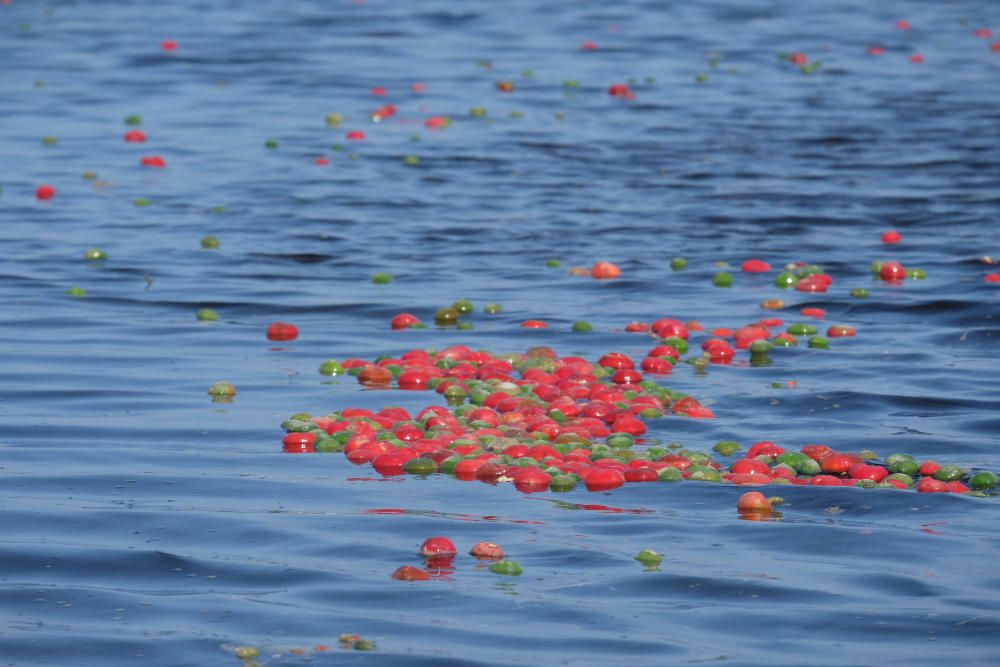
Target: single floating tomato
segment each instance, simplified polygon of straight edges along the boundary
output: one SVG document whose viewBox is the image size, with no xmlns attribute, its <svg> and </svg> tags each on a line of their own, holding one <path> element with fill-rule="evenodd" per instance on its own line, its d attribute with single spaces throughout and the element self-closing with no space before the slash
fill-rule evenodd
<svg viewBox="0 0 1000 667">
<path fill-rule="evenodd" d="M 906 273 L 904 268 L 900 263 L 893 261 L 883 262 L 879 270 L 879 275 L 883 281 L 891 283 L 901 283 L 906 277 Z"/>
<path fill-rule="evenodd" d="M 424 540 L 419 549 L 419 553 L 426 557 L 430 557 L 453 556 L 457 555 L 457 550 L 454 544 L 449 538 L 441 536 L 433 536 Z"/>
<path fill-rule="evenodd" d="M 391 328 L 395 330 L 405 329 L 409 328 L 415 324 L 419 324 L 420 322 L 419 318 L 409 313 L 402 313 L 393 317 L 390 323 Z"/>
<path fill-rule="evenodd" d="M 750 491 L 741 495 L 737 503 L 737 508 L 740 513 L 754 513 L 767 514 L 771 512 L 773 508 L 771 503 L 762 493 L 755 491 Z"/>
<path fill-rule="evenodd" d="M 145 156 L 140 159 L 140 164 L 143 166 L 157 168 L 162 168 L 166 167 L 166 163 L 165 159 L 159 156 Z"/>
<path fill-rule="evenodd" d="M 496 560 L 503 559 L 505 555 L 504 551 L 500 545 L 486 541 L 481 541 L 472 547 L 470 554 L 479 559 L 485 559 Z"/>
<path fill-rule="evenodd" d="M 741 266 L 741 270 L 744 272 L 753 273 L 766 272 L 772 270 L 771 265 L 765 261 L 757 259 L 747 259 Z"/>
<path fill-rule="evenodd" d="M 283 448 L 286 453 L 311 453 L 315 451 L 314 441 L 316 437 L 314 433 L 306 432 L 301 433 L 289 433 L 283 439 Z"/>
<path fill-rule="evenodd" d="M 391 384 L 393 377 L 392 372 L 386 368 L 373 364 L 369 364 L 362 367 L 357 376 L 358 383 L 368 386 L 381 387 L 387 387 Z"/>
<path fill-rule="evenodd" d="M 169 40 L 163 40 L 160 45 L 161 50 L 168 52 L 176 51 L 178 47 L 178 43 L 174 40 L 167 39 Z"/>
<path fill-rule="evenodd" d="M 622 385 L 637 384 L 643 380 L 642 375 L 634 369 L 628 368 L 622 368 L 614 373 L 611 379 L 615 384 Z"/>
<path fill-rule="evenodd" d="M 620 277 L 621 273 L 621 269 L 616 265 L 612 263 L 604 261 L 598 261 L 592 266 L 590 273 L 594 279 L 614 279 Z"/>
<path fill-rule="evenodd" d="M 548 328 L 547 323 L 541 320 L 526 320 L 519 325 L 524 328 Z"/>
<path fill-rule="evenodd" d="M 37 187 L 35 195 L 37 200 L 51 200 L 55 196 L 56 192 L 55 188 L 52 185 L 44 184 Z"/>
<path fill-rule="evenodd" d="M 296 339 L 298 335 L 298 328 L 294 325 L 283 322 L 274 322 L 268 325 L 266 334 L 268 340 L 275 341 L 287 341 Z"/>
<path fill-rule="evenodd" d="M 355 130 L 346 133 L 346 139 L 349 141 L 361 141 L 365 140 L 366 136 L 364 132 Z"/>
<path fill-rule="evenodd" d="M 131 143 L 142 143 L 146 141 L 146 134 L 141 130 L 130 130 L 124 134 L 124 141 Z"/>
<path fill-rule="evenodd" d="M 425 120 L 425 126 L 430 129 L 443 129 L 448 127 L 451 123 L 451 119 L 445 116 L 433 116 Z"/>
<path fill-rule="evenodd" d="M 848 337 L 856 336 L 856 330 L 853 326 L 845 325 L 833 325 L 828 328 L 826 335 L 831 338 Z"/>
<path fill-rule="evenodd" d="M 634 93 L 627 84 L 617 83 L 619 84 L 611 84 L 608 89 L 608 93 L 610 96 L 630 100 L 636 99 Z"/>
</svg>

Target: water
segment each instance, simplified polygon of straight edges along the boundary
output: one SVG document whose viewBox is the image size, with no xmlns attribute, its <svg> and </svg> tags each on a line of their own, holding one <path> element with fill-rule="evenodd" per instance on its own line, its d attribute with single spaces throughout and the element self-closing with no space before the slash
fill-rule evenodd
<svg viewBox="0 0 1000 667">
<path fill-rule="evenodd" d="M 880 662 L 993 664 L 999 627 L 998 506 L 990 499 L 843 488 L 783 487 L 782 521 L 740 522 L 735 509 L 738 487 L 694 483 L 629 485 L 608 493 L 532 494 L 444 477 L 385 479 L 336 455 L 282 455 L 279 423 L 290 414 L 399 404 L 413 411 L 441 400 L 435 393 L 362 391 L 354 380 L 320 377 L 319 362 L 461 343 L 502 352 L 543 345 L 593 360 L 611 349 L 642 357 L 651 340 L 621 331 L 627 322 L 668 316 L 731 328 L 772 314 L 793 323 L 804 306 L 819 306 L 860 332 L 823 350 L 782 350 L 772 367 L 714 366 L 702 377 L 683 364 L 664 383 L 698 397 L 718 415 L 713 421 L 672 418 L 650 421 L 650 436 L 704 450 L 720 439 L 909 453 L 971 468 L 998 469 L 997 294 L 979 257 L 995 254 L 1000 177 L 995 85 L 1000 58 L 973 29 L 1000 26 L 1000 8 L 986 3 L 679 3 L 385 2 L 209 3 L 181 0 L 171 3 L 17 2 L 0 7 L 1 300 L 0 426 L 3 532 L 0 538 L 0 664 L 241 664 L 232 647 L 259 646 L 261 664 L 653 664 L 825 665 Z M 416 545 L 435 533 L 451 536 L 463 553 L 477 540 L 497 540 L 526 570 L 520 578 L 499 577 L 463 554 L 440 581 L 406 584 L 388 578 L 398 565 L 421 565 Z M 770 274 L 740 274 L 728 290 L 711 286 L 718 260 L 737 266 L 747 258 L 821 263 L 836 282 L 826 295 L 777 290 Z M 389 318 L 407 310 L 425 319 L 459 297 L 475 302 L 474 330 L 389 331 Z M 929 278 L 893 288 L 871 280 L 867 265 L 883 258 L 922 268 Z M 620 264 L 622 279 L 600 282 L 566 273 L 601 259 Z M 263 329 L 274 320 L 294 321 L 302 333 L 293 343 L 268 343 Z M 211 403 L 206 387 L 223 378 L 239 388 L 233 404 Z M 808 77 L 775 55 L 796 50 L 823 64 Z M 341 632 L 374 639 L 373 654 L 339 649 Z M 147 144 L 122 142 L 129 114 L 142 115 Z M 646 571 L 632 557 L 646 547 L 666 554 L 659 571 Z M 636 100 L 611 99 L 605 89 L 631 79 Z M 397 105 L 397 116 L 373 125 L 368 115 L 386 102 Z M 429 132 L 422 122 L 432 114 L 452 117 L 449 129 Z M 167 169 L 139 168 L 143 155 L 163 155 Z M 219 310 L 221 323 L 196 322 L 201 306 Z M 33 199 L 41 182 L 58 188 L 51 202 Z M 883 247 L 878 235 L 893 227 L 904 243 Z M 89 246 L 107 251 L 105 263 L 81 259 Z M 520 329 L 528 318 L 545 319 L 548 331 Z M 787 301 L 780 312 L 759 309 L 767 297 Z M 594 334 L 570 333 L 575 320 L 592 322 Z M 220 238 L 218 251 L 198 247 L 205 234 Z M 668 269 L 676 255 L 690 260 L 686 272 Z M 371 284 L 380 270 L 394 275 L 389 285 Z M 504 304 L 500 315 L 482 314 L 486 302 Z M 329 112 L 345 116 L 340 128 L 326 127 Z M 86 299 L 64 295 L 74 284 L 87 289 Z M 346 141 L 348 130 L 365 131 L 365 142 Z"/>
</svg>

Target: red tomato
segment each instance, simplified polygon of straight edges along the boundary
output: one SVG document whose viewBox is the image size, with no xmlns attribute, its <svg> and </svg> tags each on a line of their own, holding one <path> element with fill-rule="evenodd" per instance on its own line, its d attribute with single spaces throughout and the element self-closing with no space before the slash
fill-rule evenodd
<svg viewBox="0 0 1000 667">
<path fill-rule="evenodd" d="M 827 331 L 827 336 L 832 338 L 847 337 L 851 337 L 856 336 L 856 330 L 853 326 L 847 325 L 831 325 Z"/>
<path fill-rule="evenodd" d="M 880 482 L 890 473 L 887 469 L 880 466 L 863 463 L 852 465 L 848 472 L 849 476 L 853 479 L 868 479 L 876 482 Z"/>
<path fill-rule="evenodd" d="M 786 451 L 782 448 L 769 441 L 763 441 L 752 444 L 749 449 L 745 458 L 752 459 L 760 455 L 764 455 L 775 458 Z"/>
<path fill-rule="evenodd" d="M 743 272 L 750 272 L 754 273 L 759 272 L 766 272 L 771 270 L 772 268 L 768 262 L 757 259 L 750 259 L 743 262 L 741 268 Z"/>
<path fill-rule="evenodd" d="M 409 460 L 415 456 L 415 453 L 407 450 L 393 449 L 376 457 L 371 462 L 374 469 L 380 474 L 386 476 L 400 475 L 404 474 L 403 465 Z M 366 451 L 364 450 L 355 450 L 358 451 Z"/>
<path fill-rule="evenodd" d="M 514 480 L 515 488 L 519 491 L 527 493 L 544 491 L 548 489 L 551 480 L 551 476 L 542 470 L 532 466 L 519 468 L 510 474 Z"/>
<path fill-rule="evenodd" d="M 823 472 L 834 475 L 847 473 L 852 466 L 863 463 L 863 460 L 856 454 L 833 452 L 829 452 L 819 460 Z"/>
<path fill-rule="evenodd" d="M 431 579 L 429 573 L 422 569 L 411 566 L 401 566 L 394 571 L 391 576 L 394 579 L 406 581 L 422 581 Z"/>
<path fill-rule="evenodd" d="M 611 426 L 611 432 L 624 432 L 636 436 L 644 434 L 647 429 L 643 422 L 633 417 L 623 416 L 616 419 Z"/>
<path fill-rule="evenodd" d="M 616 384 L 620 385 L 637 384 L 643 380 L 642 375 L 634 369 L 623 368 L 615 372 L 611 379 Z"/>
<path fill-rule="evenodd" d="M 932 476 L 943 466 L 934 460 L 929 460 L 922 463 L 919 468 L 919 473 L 923 476 Z"/>
<path fill-rule="evenodd" d="M 431 373 L 423 369 L 414 368 L 412 369 L 404 370 L 397 378 L 398 385 L 400 389 L 411 390 L 423 390 L 428 388 L 428 383 L 432 378 Z"/>
<path fill-rule="evenodd" d="M 615 468 L 605 467 L 599 467 L 595 465 L 586 476 L 584 481 L 586 488 L 590 491 L 599 491 L 610 490 L 622 486 L 625 482 L 625 478 L 623 472 Z"/>
<path fill-rule="evenodd" d="M 364 448 L 356 449 L 347 454 L 346 457 L 350 462 L 356 465 L 359 465 L 371 462 L 381 454 L 375 450 Z"/>
<path fill-rule="evenodd" d="M 357 381 L 361 384 L 369 386 L 382 386 L 387 387 L 391 384 L 393 377 L 391 372 L 387 369 L 374 364 L 370 364 L 363 367 L 357 375 Z"/>
<path fill-rule="evenodd" d="M 659 357 L 653 356 L 647 356 L 641 363 L 640 367 L 645 372 L 656 375 L 667 375 L 673 372 L 673 363 Z"/>
<path fill-rule="evenodd" d="M 44 184 L 39 186 L 36 190 L 36 198 L 39 200 L 49 200 L 54 197 L 56 192 L 54 187 L 48 184 Z"/>
<path fill-rule="evenodd" d="M 609 352 L 600 358 L 596 364 L 607 368 L 618 369 L 633 369 L 635 365 L 631 358 L 623 354 L 615 352 Z"/>
<path fill-rule="evenodd" d="M 900 263 L 893 261 L 887 261 L 882 264 L 880 271 L 880 276 L 883 281 L 894 283 L 902 282 L 906 277 L 905 269 Z"/>
<path fill-rule="evenodd" d="M 766 514 L 772 512 L 772 505 L 762 493 L 755 491 L 743 493 L 738 500 L 737 505 L 738 510 L 742 513 L 759 513 Z"/>
<path fill-rule="evenodd" d="M 424 540 L 419 549 L 419 553 L 426 557 L 452 556 L 457 555 L 457 550 L 454 544 L 449 538 L 441 536 L 434 536 Z"/>
<path fill-rule="evenodd" d="M 840 478 L 831 475 L 823 474 L 813 476 L 809 483 L 811 485 L 834 486 L 842 486 Z"/>
<path fill-rule="evenodd" d="M 315 451 L 314 444 L 315 438 L 315 434 L 311 433 L 289 433 L 283 439 L 283 448 L 286 453 L 309 453 Z"/>
<path fill-rule="evenodd" d="M 662 338 L 667 338 L 675 336 L 685 340 L 689 339 L 689 328 L 679 321 L 671 318 L 662 318 L 652 323 L 651 327 L 653 332 Z"/>
<path fill-rule="evenodd" d="M 412 325 L 420 322 L 420 320 L 414 315 L 407 313 L 402 313 L 393 317 L 390 323 L 392 329 L 396 330 L 409 328 Z"/>
<path fill-rule="evenodd" d="M 768 475 L 756 473 L 744 473 L 740 474 L 730 474 L 726 476 L 729 482 L 735 485 L 763 485 L 770 484 L 772 478 Z"/>
<path fill-rule="evenodd" d="M 505 555 L 501 546 L 493 542 L 482 541 L 472 547 L 470 554 L 479 559 L 502 559 Z"/>
<path fill-rule="evenodd" d="M 881 242 L 885 244 L 895 244 L 901 242 L 902 238 L 899 232 L 895 230 L 888 230 L 881 235 Z"/>
<path fill-rule="evenodd" d="M 766 475 L 770 472 L 770 467 L 764 463 L 755 460 L 751 458 L 745 458 L 734 461 L 730 467 L 730 472 L 737 475 L 748 474 L 752 474 Z"/>
<path fill-rule="evenodd" d="M 621 271 L 619 267 L 612 263 L 604 261 L 599 261 L 594 264 L 591 270 L 591 276 L 596 279 L 612 279 L 620 277 Z"/>
<path fill-rule="evenodd" d="M 824 456 L 832 451 L 830 448 L 824 445 L 816 444 L 807 444 L 801 448 L 801 452 L 810 458 L 818 462 Z"/>
<path fill-rule="evenodd" d="M 952 492 L 948 484 L 932 477 L 922 477 L 918 482 L 916 486 L 916 491 L 924 493 L 945 493 Z"/>
<path fill-rule="evenodd" d="M 630 468 L 624 471 L 623 475 L 626 482 L 654 482 L 659 480 L 658 473 L 653 467 L 646 466 L 635 468 Z"/>
<path fill-rule="evenodd" d="M 296 339 L 298 335 L 298 328 L 294 325 L 283 322 L 274 322 L 268 325 L 266 334 L 269 341 L 286 341 Z"/>
</svg>

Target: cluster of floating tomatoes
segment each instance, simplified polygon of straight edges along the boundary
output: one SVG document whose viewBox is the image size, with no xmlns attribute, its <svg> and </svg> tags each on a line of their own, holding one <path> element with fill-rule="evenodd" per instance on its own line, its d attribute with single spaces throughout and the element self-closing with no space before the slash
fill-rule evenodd
<svg viewBox="0 0 1000 667">
<path fill-rule="evenodd" d="M 398 568 L 390 575 L 394 579 L 408 581 L 422 581 L 434 578 L 448 578 L 454 571 L 454 561 L 458 553 L 454 544 L 449 538 L 442 536 L 432 536 L 423 541 L 418 552 L 425 560 L 425 567 L 405 565 Z M 491 563 L 489 568 L 493 573 L 511 576 L 519 576 L 524 571 L 516 561 L 506 559 L 503 548 L 494 542 L 480 541 L 471 548 L 470 555 L 480 561 L 487 561 Z"/>
<path fill-rule="evenodd" d="M 712 411 L 692 397 L 643 379 L 628 356 L 610 351 L 593 364 L 579 357 L 558 357 L 550 347 L 531 348 L 527 354 L 502 357 L 457 344 L 434 353 L 413 349 L 396 359 L 383 359 L 376 363 L 350 359 L 328 371 L 354 373 L 361 384 L 375 388 L 434 389 L 453 407 L 428 406 L 415 415 L 398 406 L 375 411 L 351 407 L 326 416 L 298 414 L 285 421 L 284 451 L 291 453 L 342 452 L 353 465 L 371 465 L 382 476 L 444 473 L 466 481 L 476 480 L 492 484 L 511 482 L 520 492 L 567 491 L 582 483 L 589 491 L 607 491 L 627 483 L 689 480 L 747 485 L 775 484 L 879 487 L 957 493 L 992 491 L 997 485 L 997 476 L 989 471 L 971 472 L 898 453 L 881 460 L 872 452 L 846 453 L 815 443 L 792 452 L 770 441 L 755 442 L 742 457 L 732 458 L 741 450 L 736 442 L 720 442 L 712 449 L 717 457 L 672 444 L 665 447 L 641 439 L 647 430 L 645 420 L 674 415 L 696 418 L 714 418 Z M 671 334 L 681 333 L 676 322 L 668 327 Z"/>
</svg>

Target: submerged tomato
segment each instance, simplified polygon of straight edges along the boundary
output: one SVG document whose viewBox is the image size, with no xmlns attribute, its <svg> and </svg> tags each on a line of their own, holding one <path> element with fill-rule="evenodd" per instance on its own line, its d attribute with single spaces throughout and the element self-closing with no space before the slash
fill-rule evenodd
<svg viewBox="0 0 1000 667">
<path fill-rule="evenodd" d="M 422 581 L 431 579 L 429 573 L 424 570 L 423 569 L 411 566 L 401 566 L 394 571 L 391 576 L 394 579 L 408 581 Z"/>
</svg>

